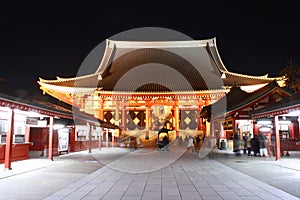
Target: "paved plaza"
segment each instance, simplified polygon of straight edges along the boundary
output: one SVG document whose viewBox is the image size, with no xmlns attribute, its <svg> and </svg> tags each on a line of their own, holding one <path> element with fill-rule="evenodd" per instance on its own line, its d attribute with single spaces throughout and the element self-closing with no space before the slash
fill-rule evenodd
<svg viewBox="0 0 300 200">
<path fill-rule="evenodd" d="M 124 200 L 147 199 L 151 200 L 160 199 L 185 199 L 189 200 L 196 199 L 291 199 L 300 199 L 300 193 L 297 188 L 300 188 L 300 180 L 299 159 L 291 157 L 276 161 L 272 158 L 250 158 L 246 156 L 236 157 L 232 153 L 215 149 L 210 155 L 202 158 L 196 153 L 189 153 L 182 149 L 171 148 L 170 151 L 158 151 L 154 149 L 144 149 L 132 150 L 120 148 L 102 148 L 101 150 L 95 149 L 90 154 L 86 151 L 62 155 L 51 161 L 45 158 L 31 159 L 12 163 L 12 170 L 5 170 L 3 164 L 0 165 L 0 199 L 45 199 L 49 200 L 66 199 L 82 199 L 86 200 L 97 199 L 105 199 L 109 200 L 120 199 Z M 290 179 L 282 176 L 282 185 L 276 173 L 281 172 L 280 176 L 285 173 Z M 291 179 L 289 188 L 294 189 L 287 192 L 284 185 Z M 264 175 L 266 171 L 269 176 Z"/>
</svg>

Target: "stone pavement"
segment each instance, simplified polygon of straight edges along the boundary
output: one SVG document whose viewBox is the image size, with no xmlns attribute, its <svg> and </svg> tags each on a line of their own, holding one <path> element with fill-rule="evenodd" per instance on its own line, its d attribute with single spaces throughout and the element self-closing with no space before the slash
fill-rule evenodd
<svg viewBox="0 0 300 200">
<path fill-rule="evenodd" d="M 134 151 L 118 148 L 113 148 L 107 149 L 103 148 L 100 151 L 96 149 L 90 154 L 83 152 L 74 153 L 61 156 L 53 161 L 45 159 L 32 159 L 24 161 L 14 162 L 12 166 L 13 170 L 0 170 L 0 199 L 45 199 L 49 200 L 54 199 L 106 199 L 110 200 L 119 199 L 149 199 L 153 200 L 158 199 L 231 199 L 300 199 L 286 192 L 250 176 L 227 165 L 224 160 L 231 162 L 234 157 L 220 161 L 214 158 L 206 157 L 199 159 L 198 154 L 194 153 L 190 154 L 180 149 L 173 148 L 169 151 L 161 151 L 141 149 Z M 77 162 L 63 159 L 77 154 L 79 158 L 91 157 L 85 162 Z M 272 168 L 273 164 L 263 166 L 268 168 Z M 30 187 L 36 192 L 29 193 Z M 75 170 L 74 173 L 69 173 L 69 170 Z M 43 182 L 46 182 L 46 187 L 43 188 Z M 80 172 L 75 174 L 77 168 Z M 300 171 L 294 170 L 299 175 Z M 91 164 L 96 168 L 89 167 Z M 31 180 L 26 182 L 26 178 Z M 17 180 L 21 183 L 16 184 Z"/>
<path fill-rule="evenodd" d="M 298 151 L 290 152 L 290 156 L 284 156 L 279 160 L 275 161 L 275 157 L 249 157 L 245 154 L 241 156 L 234 156 L 233 152 L 214 149 L 209 156 L 210 158 L 222 163 L 231 168 L 235 170 L 239 171 L 252 177 L 282 190 L 286 192 L 295 196 L 300 197 L 300 152 Z"/>
</svg>

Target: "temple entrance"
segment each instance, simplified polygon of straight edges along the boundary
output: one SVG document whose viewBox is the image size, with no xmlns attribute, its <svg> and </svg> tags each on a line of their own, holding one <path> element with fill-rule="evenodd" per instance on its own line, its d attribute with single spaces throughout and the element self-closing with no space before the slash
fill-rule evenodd
<svg viewBox="0 0 300 200">
<path fill-rule="evenodd" d="M 160 105 L 155 105 L 151 107 L 151 112 L 152 110 L 151 116 L 152 122 L 151 120 L 152 125 L 151 130 L 156 131 L 157 131 L 163 128 L 164 125 L 166 125 L 168 130 L 173 130 L 173 124 L 174 120 L 172 106 Z"/>
</svg>

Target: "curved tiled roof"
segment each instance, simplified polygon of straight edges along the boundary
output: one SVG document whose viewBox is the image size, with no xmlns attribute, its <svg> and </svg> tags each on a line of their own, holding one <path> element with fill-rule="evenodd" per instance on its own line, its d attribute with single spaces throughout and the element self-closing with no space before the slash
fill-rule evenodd
<svg viewBox="0 0 300 200">
<path fill-rule="evenodd" d="M 297 110 L 300 110 L 300 92 L 284 99 L 269 106 L 264 107 L 264 108 L 253 111 L 250 113 L 254 118 L 265 117 L 281 114 L 286 114 L 289 112 Z"/>
<path fill-rule="evenodd" d="M 119 127 L 115 125 L 96 118 L 89 114 L 82 112 L 78 109 L 69 105 L 65 104 L 61 102 L 53 102 L 49 99 L 42 99 L 41 97 L 33 96 L 24 91 L 20 93 L 18 88 L 15 88 L 5 83 L 0 82 L 0 106 L 9 107 L 13 109 L 17 109 L 25 111 L 33 111 L 38 113 L 44 115 L 55 117 L 59 117 L 67 119 L 76 120 L 76 122 L 81 121 L 85 123 L 90 122 L 98 124 L 103 127 L 113 129 L 119 129 Z"/>
<path fill-rule="evenodd" d="M 214 110 L 215 113 L 212 113 L 213 116 L 217 116 L 217 115 L 229 113 L 238 109 L 246 106 L 266 95 L 276 89 L 280 90 L 288 96 L 290 95 L 290 93 L 284 89 L 278 86 L 278 84 L 274 81 L 259 89 L 254 92 L 250 93 L 245 92 L 238 87 L 234 87 L 223 97 L 219 100 L 213 104 L 208 106 L 205 106 L 202 111 L 202 115 L 206 115 L 206 113 L 210 113 L 211 107 L 212 105 L 216 108 L 221 108 L 221 110 L 215 109 Z M 226 105 L 224 106 L 221 105 Z"/>
<path fill-rule="evenodd" d="M 214 39 L 189 41 L 149 41 L 145 42 L 141 41 L 119 41 L 107 40 L 105 53 L 99 66 L 95 73 L 83 76 L 71 78 L 57 78 L 57 80 L 48 80 L 40 79 L 39 84 L 44 88 L 51 88 L 53 90 L 65 90 L 72 91 L 72 88 L 78 90 L 85 90 L 91 92 L 96 89 L 106 91 L 154 92 L 177 91 L 197 91 L 219 89 L 223 86 L 232 86 L 236 84 L 240 86 L 263 84 L 269 83 L 275 80 L 283 79 L 282 77 L 270 78 L 266 76 L 251 76 L 230 72 L 225 67 L 219 55 L 216 45 L 215 38 Z M 223 72 L 227 78 L 220 79 Z"/>
</svg>

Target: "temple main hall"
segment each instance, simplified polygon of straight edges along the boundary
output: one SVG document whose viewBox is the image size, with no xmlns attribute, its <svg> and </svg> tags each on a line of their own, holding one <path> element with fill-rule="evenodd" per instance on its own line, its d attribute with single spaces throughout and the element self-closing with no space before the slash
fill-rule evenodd
<svg viewBox="0 0 300 200">
<path fill-rule="evenodd" d="M 203 118 L 199 118 L 202 108 L 217 101 L 226 95 L 234 85 L 249 93 L 257 90 L 270 83 L 275 81 L 280 85 L 284 84 L 285 77 L 268 77 L 268 75 L 255 76 L 242 74 L 228 71 L 219 54 L 216 43 L 216 38 L 203 40 L 169 41 L 120 41 L 107 39 L 104 53 L 96 72 L 74 77 L 59 77 L 55 80 L 47 80 L 40 78 L 38 82 L 43 92 L 71 105 L 97 118 L 111 123 L 121 128 L 110 132 L 110 138 L 116 138 L 122 135 L 132 136 L 140 138 L 142 142 L 148 143 L 157 139 L 157 133 L 164 124 L 169 130 L 170 139 L 189 136 L 206 136 L 210 135 L 210 123 Z"/>
</svg>

